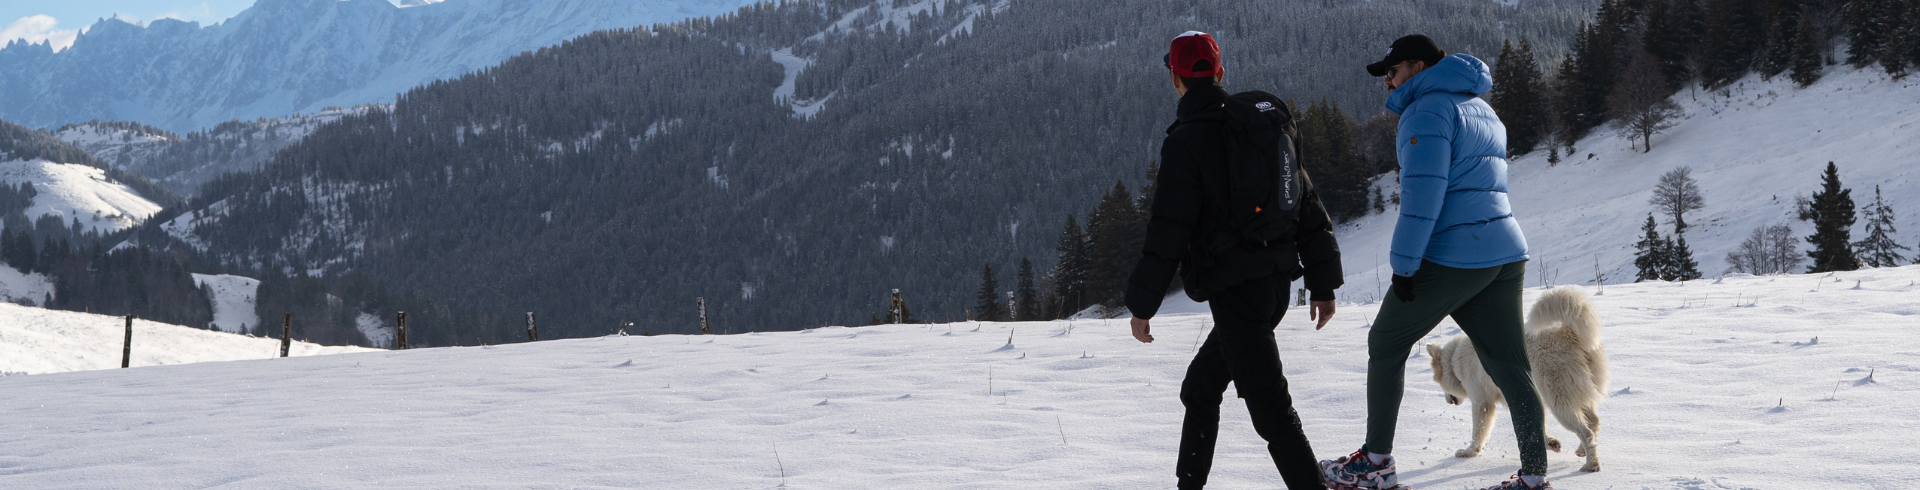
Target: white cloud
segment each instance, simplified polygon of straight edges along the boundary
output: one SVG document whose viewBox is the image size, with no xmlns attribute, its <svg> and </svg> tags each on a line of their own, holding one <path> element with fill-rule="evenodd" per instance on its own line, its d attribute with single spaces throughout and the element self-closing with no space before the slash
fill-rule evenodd
<svg viewBox="0 0 1920 490">
<path fill-rule="evenodd" d="M 0 43 L 15 40 L 24 40 L 28 42 L 35 43 L 50 41 L 55 51 L 64 50 L 73 44 L 79 32 L 73 29 L 63 30 L 56 29 L 57 19 L 47 15 L 34 15 L 21 18 L 0 29 Z"/>
</svg>

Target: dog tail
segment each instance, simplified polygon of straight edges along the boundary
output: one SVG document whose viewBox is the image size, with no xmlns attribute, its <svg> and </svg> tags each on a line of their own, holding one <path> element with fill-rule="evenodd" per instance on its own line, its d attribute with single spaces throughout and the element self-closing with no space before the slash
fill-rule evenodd
<svg viewBox="0 0 1920 490">
<path fill-rule="evenodd" d="M 1584 350 L 1594 352 L 1601 348 L 1600 332 L 1602 324 L 1597 313 L 1584 294 L 1572 287 L 1562 286 L 1548 291 L 1541 296 L 1532 307 L 1526 323 L 1526 330 L 1530 333 L 1562 325 L 1570 331 Z"/>
</svg>

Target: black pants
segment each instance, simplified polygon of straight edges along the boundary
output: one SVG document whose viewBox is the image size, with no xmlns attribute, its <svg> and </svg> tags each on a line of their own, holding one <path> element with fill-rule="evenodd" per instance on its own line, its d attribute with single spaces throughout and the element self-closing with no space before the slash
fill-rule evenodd
<svg viewBox="0 0 1920 490">
<path fill-rule="evenodd" d="M 1278 355 L 1273 331 L 1286 313 L 1287 282 L 1278 276 L 1255 280 L 1227 290 L 1209 301 L 1215 325 L 1187 370 L 1180 396 L 1186 410 L 1176 471 L 1179 489 L 1197 489 L 1205 485 L 1210 471 L 1219 425 L 1219 408 L 1229 381 L 1235 384 L 1240 397 L 1244 399 L 1256 431 L 1268 444 L 1268 450 L 1289 490 L 1324 489 L 1317 463 L 1289 394 Z"/>
</svg>

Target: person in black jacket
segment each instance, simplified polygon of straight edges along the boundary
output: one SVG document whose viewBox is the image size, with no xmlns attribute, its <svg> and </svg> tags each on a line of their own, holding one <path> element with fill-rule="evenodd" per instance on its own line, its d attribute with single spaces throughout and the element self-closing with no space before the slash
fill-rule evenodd
<svg viewBox="0 0 1920 490">
<path fill-rule="evenodd" d="M 1339 252 L 1327 214 L 1304 173 L 1300 174 L 1304 195 L 1297 206 L 1291 243 L 1219 246 L 1219 237 L 1232 232 L 1226 216 L 1228 145 L 1224 131 L 1230 118 L 1226 105 L 1230 97 L 1220 84 L 1224 76 L 1217 45 L 1210 35 L 1192 31 L 1175 38 L 1166 59 L 1179 100 L 1177 121 L 1166 132 L 1143 254 L 1130 277 L 1126 299 L 1134 336 L 1141 342 L 1153 342 L 1150 324 L 1178 270 L 1191 296 L 1209 303 L 1215 325 L 1189 366 L 1179 395 L 1186 409 L 1176 471 L 1179 489 L 1202 488 L 1208 479 L 1219 421 L 1219 406 L 1229 381 L 1235 384 L 1288 489 L 1324 489 L 1319 468 L 1291 401 L 1273 333 L 1286 311 L 1290 282 L 1304 276 L 1312 299 L 1310 315 L 1321 329 L 1335 312 L 1333 291 L 1343 284 Z"/>
</svg>

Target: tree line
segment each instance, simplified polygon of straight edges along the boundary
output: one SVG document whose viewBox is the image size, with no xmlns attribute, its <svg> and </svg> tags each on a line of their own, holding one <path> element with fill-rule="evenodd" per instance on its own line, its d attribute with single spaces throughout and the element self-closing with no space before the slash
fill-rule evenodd
<svg viewBox="0 0 1920 490">
<path fill-rule="evenodd" d="M 1379 85 L 1361 69 L 1392 39 L 1411 30 L 1444 34 L 1459 51 L 1491 50 L 1510 34 L 1560 40 L 1590 11 L 1583 1 L 1528 2 L 1517 8 L 1479 1 L 1274 3 L 1213 2 L 1191 5 L 1144 0 L 1013 1 L 1001 9 L 972 9 L 956 1 L 894 19 L 856 13 L 870 0 L 760 4 L 720 18 L 589 34 L 462 77 L 427 84 L 401 95 L 394 105 L 347 116 L 283 150 L 260 172 L 217 179 L 202 187 L 191 209 L 205 217 L 190 232 L 224 263 L 256 270 L 312 271 L 328 282 L 355 271 L 393 290 L 415 290 L 439 303 L 507 318 L 537 310 L 553 336 L 600 335 L 635 321 L 638 331 L 697 332 L 693 298 L 704 297 L 716 330 L 778 329 L 869 321 L 890 310 L 888 290 L 901 289 L 921 319 L 963 319 L 975 278 L 983 263 L 1012 264 L 1030 256 L 1036 290 L 1044 290 L 1061 211 L 1101 201 L 1151 157 L 1175 106 L 1158 61 L 1172 35 L 1194 28 L 1216 33 L 1228 47 L 1229 90 L 1260 89 L 1322 104 L 1348 140 L 1327 144 L 1337 168 L 1314 173 L 1334 193 L 1337 173 L 1390 163 L 1391 131 L 1384 152 L 1366 134 L 1381 134 Z M 811 62 L 795 75 L 794 100 L 825 100 L 823 109 L 804 119 L 773 95 L 786 73 L 767 53 L 786 48 Z M 1364 184 L 1353 184 L 1342 210 L 1377 202 Z M 520 321 L 489 322 L 471 327 L 517 333 Z M 1118 289 L 1089 276 L 1089 293 Z M 1549 40 L 1536 47 L 1550 54 L 1565 49 Z"/>
<path fill-rule="evenodd" d="M 1642 151 L 1652 151 L 1651 137 L 1670 128 L 1684 114 L 1668 97 L 1690 86 L 1721 93 L 1742 77 L 1757 73 L 1763 79 L 1785 76 L 1803 88 L 1818 81 L 1827 67 L 1838 63 L 1835 46 L 1843 38 L 1848 41 L 1845 62 L 1861 68 L 1879 62 L 1888 73 L 1904 77 L 1920 60 L 1920 3 L 1903 0 L 1855 0 L 1844 2 L 1805 0 L 1602 0 L 1593 18 L 1575 31 L 1565 58 L 1543 57 L 1526 37 L 1504 44 L 1494 68 L 1495 88 L 1488 99 L 1508 126 L 1510 154 L 1519 155 L 1547 148 L 1550 162 L 1557 163 L 1563 154 L 1573 155 L 1575 142 L 1609 124 L 1624 137 L 1640 140 Z"/>
<path fill-rule="evenodd" d="M 1897 213 L 1884 199 L 1879 186 L 1875 185 L 1873 201 L 1865 209 L 1865 237 L 1858 241 L 1852 241 L 1852 228 L 1858 221 L 1857 208 L 1848 189 L 1840 182 L 1837 164 L 1829 161 L 1820 178 L 1820 190 L 1796 201 L 1797 219 L 1813 224 L 1814 234 L 1798 238 L 1787 223 L 1769 223 L 1756 227 L 1742 243 L 1725 257 L 1727 272 L 1763 275 L 1791 273 L 1805 264 L 1809 273 L 1857 270 L 1862 267 L 1889 267 L 1920 263 L 1920 256 L 1905 255 L 1913 249 L 1897 242 Z M 1683 235 L 1687 226 L 1683 214 L 1705 208 L 1705 200 L 1687 167 L 1681 167 L 1663 175 L 1650 200 L 1658 212 L 1667 215 L 1675 226 L 1667 238 L 1660 235 L 1652 212 L 1642 228 L 1643 237 L 1635 245 L 1636 282 L 1649 280 L 1684 281 L 1703 277 Z M 1802 239 L 1813 248 L 1803 253 L 1798 250 Z"/>
</svg>

